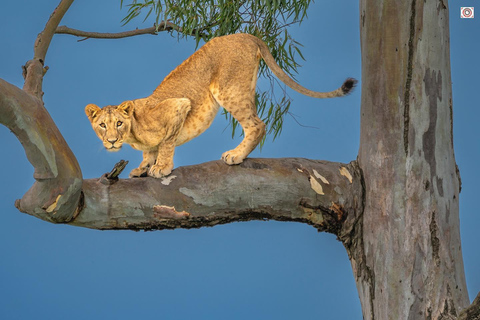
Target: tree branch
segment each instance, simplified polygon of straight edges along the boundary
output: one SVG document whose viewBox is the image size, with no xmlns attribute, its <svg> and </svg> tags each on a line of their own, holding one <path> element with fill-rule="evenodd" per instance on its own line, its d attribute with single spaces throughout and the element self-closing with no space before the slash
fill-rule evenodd
<svg viewBox="0 0 480 320">
<path fill-rule="evenodd" d="M 264 220 L 294 221 L 307 223 L 322 231 L 334 233 L 342 239 L 349 233 L 357 212 L 361 211 L 362 195 L 361 179 L 354 163 L 348 165 L 339 163 L 291 158 L 293 159 L 249 159 L 237 166 L 228 166 L 219 160 L 193 166 L 181 167 L 174 170 L 171 175 L 163 179 L 145 178 L 121 179 L 115 183 L 103 183 L 101 179 L 90 179 L 83 182 L 84 207 L 76 218 L 68 224 L 96 229 L 121 229 L 144 230 L 184 228 L 196 228 L 228 223 L 237 221 Z M 43 215 L 38 215 L 34 212 L 26 212 L 42 219 Z"/>
<path fill-rule="evenodd" d="M 58 25 L 74 0 L 62 0 L 60 3 L 51 15 L 44 29 L 37 37 L 34 47 L 34 58 L 26 63 L 23 67 L 24 72 L 23 73 L 25 81 L 23 90 L 35 96 L 41 100 L 43 95 L 42 87 L 43 77 L 48 68 L 44 68 L 45 57 L 52 38 Z"/>
<path fill-rule="evenodd" d="M 32 187 L 16 205 L 19 210 L 25 212 L 33 212 L 44 220 L 55 222 L 67 222 L 73 219 L 81 196 L 82 176 L 78 162 L 57 128 L 54 122 L 39 99 L 0 79 L 0 123 L 9 128 L 18 138 L 25 150 L 28 159 L 34 168 L 34 177 L 36 181 Z"/>
<path fill-rule="evenodd" d="M 72 220 L 78 214 L 82 196 L 81 190 L 82 184 L 82 176 L 80 168 L 75 157 L 60 133 L 54 122 L 44 107 L 42 100 L 43 93 L 42 88 L 43 77 L 47 69 L 44 65 L 44 60 L 54 32 L 73 0 L 62 0 L 50 17 L 43 31 L 38 35 L 34 47 L 34 57 L 23 66 L 25 82 L 22 90 L 0 79 L 0 123 L 9 128 L 18 138 L 25 150 L 28 159 L 34 168 L 34 177 L 36 181 L 21 200 L 17 200 L 15 204 L 18 209 L 23 212 L 31 212 L 47 221 L 64 223 Z"/>
<path fill-rule="evenodd" d="M 162 31 L 170 31 L 174 30 L 180 33 L 187 35 L 192 35 L 197 33 L 201 36 L 205 34 L 201 31 L 210 28 L 218 24 L 220 22 L 216 21 L 199 30 L 195 29 L 190 33 L 185 33 L 182 27 L 168 21 L 163 21 L 157 26 L 153 26 L 148 28 L 131 30 L 129 31 L 114 33 L 90 32 L 71 28 L 66 26 L 59 26 L 54 33 L 59 34 L 66 34 L 85 38 L 77 41 L 83 41 L 91 38 L 102 39 L 118 39 L 140 35 L 150 34 L 151 35 L 156 35 Z"/>
<path fill-rule="evenodd" d="M 480 320 L 480 293 L 479 293 L 470 306 L 463 310 L 460 314 L 458 318 L 458 320 Z"/>
<path fill-rule="evenodd" d="M 170 31 L 174 30 L 181 31 L 181 29 L 173 23 L 162 21 L 157 28 L 157 26 L 141 29 L 136 29 L 134 30 L 116 33 L 111 33 L 89 32 L 75 29 L 64 26 L 59 26 L 55 31 L 56 34 L 66 34 L 73 35 L 78 37 L 82 37 L 86 38 L 78 41 L 82 41 L 90 38 L 105 39 L 117 39 L 147 34 L 156 35 L 161 31 Z"/>
</svg>

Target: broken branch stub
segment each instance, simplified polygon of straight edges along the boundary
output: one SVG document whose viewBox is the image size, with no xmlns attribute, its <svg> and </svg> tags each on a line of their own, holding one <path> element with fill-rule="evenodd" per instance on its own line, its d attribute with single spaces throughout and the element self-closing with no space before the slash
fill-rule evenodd
<svg viewBox="0 0 480 320">
<path fill-rule="evenodd" d="M 106 173 L 100 178 L 100 182 L 104 184 L 109 185 L 114 183 L 118 181 L 119 179 L 118 177 L 125 168 L 129 161 L 121 160 L 119 162 L 115 164 L 114 168 L 108 173 Z"/>
</svg>

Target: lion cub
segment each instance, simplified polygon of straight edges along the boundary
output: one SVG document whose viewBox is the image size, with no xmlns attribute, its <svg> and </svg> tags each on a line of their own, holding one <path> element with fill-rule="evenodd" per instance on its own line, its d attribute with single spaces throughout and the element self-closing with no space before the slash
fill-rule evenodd
<svg viewBox="0 0 480 320">
<path fill-rule="evenodd" d="M 261 140 L 265 133 L 265 125 L 257 115 L 255 103 L 255 91 L 259 61 L 261 57 L 274 74 L 291 88 L 305 95 L 318 98 L 340 97 L 349 93 L 357 82 L 349 77 L 338 90 L 323 93 L 308 90 L 295 82 L 279 67 L 263 41 L 249 34 L 233 34 L 212 39 L 168 75 L 149 97 L 124 102 L 117 106 L 107 106 L 101 109 L 93 104 L 86 105 L 85 111 L 95 131 L 108 151 L 118 151 L 125 142 L 135 149 L 143 151 L 143 160 L 138 168 L 132 170 L 129 177 L 137 177 L 146 175 L 159 178 L 170 174 L 173 168 L 174 148 L 198 136 L 210 126 L 220 106 L 224 107 L 240 124 L 244 131 L 244 140 L 234 149 L 223 153 L 222 160 L 229 165 L 239 164 L 248 156 Z"/>
</svg>

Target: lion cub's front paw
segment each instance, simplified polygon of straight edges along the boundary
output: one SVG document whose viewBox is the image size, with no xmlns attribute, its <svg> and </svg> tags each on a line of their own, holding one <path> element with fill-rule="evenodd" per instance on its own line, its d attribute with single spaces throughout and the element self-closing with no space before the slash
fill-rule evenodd
<svg viewBox="0 0 480 320">
<path fill-rule="evenodd" d="M 148 167 L 142 168 L 139 167 L 132 170 L 129 175 L 130 178 L 138 177 L 147 176 Z"/>
<path fill-rule="evenodd" d="M 234 150 L 231 150 L 224 153 L 223 153 L 221 158 L 225 163 L 229 165 L 233 165 L 242 163 L 245 158 L 246 157 L 242 154 Z"/>
<path fill-rule="evenodd" d="M 161 178 L 168 175 L 172 172 L 173 166 L 165 167 L 158 165 L 152 165 L 148 171 L 148 175 L 155 178 Z"/>
</svg>

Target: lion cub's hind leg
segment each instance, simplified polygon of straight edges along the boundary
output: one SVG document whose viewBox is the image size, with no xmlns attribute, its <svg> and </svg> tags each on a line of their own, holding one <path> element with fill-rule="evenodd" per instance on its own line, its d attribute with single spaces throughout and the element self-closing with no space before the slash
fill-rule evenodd
<svg viewBox="0 0 480 320">
<path fill-rule="evenodd" d="M 223 153 L 221 159 L 229 165 L 238 164 L 242 163 L 245 158 L 255 149 L 265 134 L 265 125 L 262 120 L 258 117 L 254 101 L 254 91 L 247 96 L 237 95 L 233 95 L 228 98 L 222 97 L 217 98 L 217 100 L 239 123 L 242 127 L 244 132 L 244 139 L 235 149 L 227 151 Z"/>
</svg>

